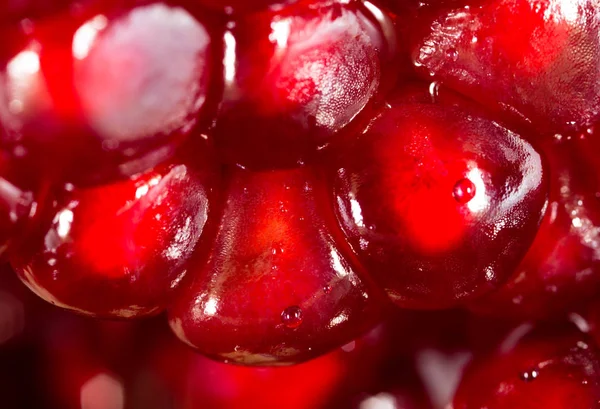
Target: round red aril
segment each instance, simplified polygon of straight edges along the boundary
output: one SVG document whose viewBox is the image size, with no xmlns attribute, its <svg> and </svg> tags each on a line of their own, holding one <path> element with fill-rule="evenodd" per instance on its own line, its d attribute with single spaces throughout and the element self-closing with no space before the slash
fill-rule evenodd
<svg viewBox="0 0 600 409">
<path fill-rule="evenodd" d="M 586 336 L 573 330 L 563 329 L 559 330 L 539 330 L 529 333 L 514 344 L 514 340 L 508 339 L 497 352 L 478 358 L 469 366 L 456 394 L 452 408 L 457 409 L 536 409 L 540 408 L 555 409 L 588 409 L 597 408 L 600 397 L 600 357 L 597 349 Z"/>
<path fill-rule="evenodd" d="M 378 293 L 360 276 L 350 250 L 346 248 L 333 216 L 328 210 L 327 196 L 322 185 L 311 170 L 299 170 L 262 172 L 233 171 L 227 193 L 227 203 L 206 263 L 189 269 L 195 280 L 183 289 L 170 308 L 170 324 L 181 339 L 212 358 L 249 365 L 290 364 L 309 359 L 350 341 L 377 321 L 379 309 Z"/>
<path fill-rule="evenodd" d="M 144 172 L 172 155 L 175 148 L 196 126 L 205 106 L 211 61 L 209 34 L 197 14 L 182 7 L 169 5 L 159 1 L 138 5 L 130 1 L 110 1 L 95 7 L 85 7 L 78 13 L 60 13 L 21 27 L 20 34 L 15 27 L 5 28 L 9 41 L 0 46 L 0 55 L 10 54 L 5 60 L 0 77 L 0 143 L 6 151 L 27 159 L 32 170 L 41 174 L 65 168 L 63 177 L 71 182 L 86 183 Z"/>
<path fill-rule="evenodd" d="M 542 129 L 552 131 L 584 127 L 599 119 L 600 105 L 600 35 L 600 7 L 595 0 L 566 1 L 562 0 L 489 0 L 478 6 L 434 9 L 426 8 L 422 19 L 413 19 L 409 23 L 412 27 L 414 64 L 426 78 L 437 77 L 451 87 L 489 105 L 497 105 L 511 114 L 529 119 Z"/>
<path fill-rule="evenodd" d="M 199 171 L 185 164 L 171 164 L 152 171 L 134 179 L 104 186 L 67 190 L 54 199 L 54 205 L 38 218 L 26 243 L 11 255 L 11 263 L 24 282 L 36 293 L 51 303 L 86 314 L 105 317 L 132 317 L 157 313 L 163 309 L 186 272 L 187 264 L 201 235 L 213 202 L 212 189 L 215 185 L 215 175 L 205 169 Z"/>
<path fill-rule="evenodd" d="M 253 168 L 294 166 L 316 154 L 318 148 L 326 146 L 333 135 L 352 122 L 389 83 L 388 75 L 394 72 L 388 67 L 393 51 L 394 32 L 389 19 L 376 20 L 373 11 L 353 0 L 345 3 L 326 1 L 305 1 L 288 6 L 278 11 L 268 10 L 244 15 L 233 21 L 224 35 L 225 49 L 223 76 L 224 93 L 213 134 L 216 142 L 227 161 Z"/>
<path fill-rule="evenodd" d="M 394 302 L 401 306 L 415 308 L 443 308 L 482 294 L 496 287 L 510 275 L 533 240 L 546 202 L 546 188 L 540 155 L 518 135 L 484 117 L 474 116 L 459 107 L 413 102 L 398 95 L 372 122 L 368 130 L 357 139 L 340 147 L 333 160 L 332 178 L 337 216 L 352 246 L 371 274 L 385 289 Z"/>
<path fill-rule="evenodd" d="M 586 159 L 586 152 L 598 152 L 588 141 L 574 140 L 551 141 L 540 146 L 548 161 L 550 178 L 550 192 L 548 209 L 532 246 L 508 282 L 499 290 L 477 301 L 471 308 L 477 312 L 521 319 L 525 317 L 540 318 L 557 316 L 578 304 L 596 296 L 600 288 L 600 205 L 598 198 L 600 175 L 594 165 L 595 158 Z"/>
</svg>

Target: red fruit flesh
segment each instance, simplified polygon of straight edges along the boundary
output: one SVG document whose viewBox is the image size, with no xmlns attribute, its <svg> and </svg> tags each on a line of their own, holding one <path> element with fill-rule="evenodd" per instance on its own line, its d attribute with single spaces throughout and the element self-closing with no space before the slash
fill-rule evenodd
<svg viewBox="0 0 600 409">
<path fill-rule="evenodd" d="M 224 93 L 213 134 L 216 142 L 227 161 L 251 168 L 265 168 L 295 166 L 315 155 L 318 149 L 326 146 L 334 135 L 353 121 L 388 84 L 391 72 L 388 66 L 393 52 L 394 33 L 389 20 L 378 21 L 372 12 L 358 2 L 305 1 L 288 6 L 277 12 L 270 10 L 248 14 L 232 21 L 224 34 L 225 50 L 223 79 Z"/>
<path fill-rule="evenodd" d="M 21 33 L 14 27 L 6 27 L 8 41 L 0 45 L 4 63 L 0 80 L 0 143 L 5 151 L 27 163 L 22 166 L 25 172 L 40 174 L 58 173 L 70 182 L 87 183 L 144 172 L 172 155 L 175 147 L 193 130 L 204 110 L 211 61 L 208 32 L 194 12 L 158 1 L 137 6 L 130 2 L 108 2 L 98 7 L 83 7 L 82 11 L 52 15 L 20 27 Z"/>
<path fill-rule="evenodd" d="M 74 3 L 74 0 L 0 0 L 0 24 L 10 24 L 23 19 L 29 19 L 36 18 L 61 10 L 65 9 Z"/>
<path fill-rule="evenodd" d="M 6 179 L 0 176 L 0 256 L 4 254 L 9 247 L 14 238 L 19 235 L 21 230 L 28 219 L 35 211 L 35 205 L 34 198 L 32 193 L 19 188 Z"/>
<path fill-rule="evenodd" d="M 597 197 L 600 175 L 590 160 L 586 160 L 587 152 L 597 152 L 589 141 L 575 140 L 563 140 L 546 143 L 542 148 L 550 168 L 550 193 L 548 210 L 531 248 L 506 285 L 496 292 L 479 300 L 471 307 L 477 312 L 523 319 L 524 317 L 547 318 L 554 316 L 594 297 L 600 289 L 600 204 Z"/>
<path fill-rule="evenodd" d="M 364 134 L 340 149 L 334 161 L 333 187 L 338 218 L 352 246 L 371 274 L 399 306 L 414 308 L 443 308 L 482 294 L 496 287 L 511 274 L 533 239 L 543 212 L 546 198 L 545 174 L 539 154 L 517 135 L 485 117 L 474 116 L 459 107 L 413 102 L 407 97 L 397 96 L 379 115 Z"/>
<path fill-rule="evenodd" d="M 599 39 L 600 21 L 598 3 L 592 0 L 492 0 L 477 6 L 448 8 L 448 3 L 441 8 L 426 8 L 423 19 L 407 23 L 412 25 L 414 64 L 427 79 L 433 76 L 453 88 L 489 105 L 497 105 L 509 113 L 526 118 L 544 130 L 553 132 L 588 126 L 599 119 L 600 109 L 600 43 Z"/>
<path fill-rule="evenodd" d="M 227 203 L 206 263 L 191 270 L 194 278 L 190 286 L 185 286 L 170 308 L 170 324 L 181 339 L 212 358 L 248 365 L 289 364 L 306 360 L 348 342 L 375 323 L 378 318 L 378 295 L 360 275 L 350 251 L 345 248 L 333 216 L 329 213 L 326 194 L 315 175 L 308 169 L 259 173 L 234 170 L 227 193 Z"/>
<path fill-rule="evenodd" d="M 534 331 L 518 341 L 516 346 L 506 342 L 498 352 L 475 360 L 467 370 L 455 397 L 453 405 L 454 409 L 535 409 L 539 408 L 556 409 L 594 409 L 599 407 L 600 395 L 600 357 L 597 348 L 591 344 L 586 336 L 575 331 Z"/>
<path fill-rule="evenodd" d="M 296 2 L 298 0 L 198 0 L 202 5 L 211 8 L 227 12 L 228 13 L 233 13 L 246 12 L 250 10 L 266 9 L 269 7 L 275 7 L 278 9 L 282 7 L 282 5 Z"/>
<path fill-rule="evenodd" d="M 201 235 L 213 203 L 211 191 L 215 184 L 215 176 L 206 170 L 198 171 L 185 164 L 173 164 L 147 173 L 133 180 L 100 187 L 67 190 L 54 199 L 54 205 L 30 228 L 34 235 L 10 259 L 21 279 L 36 293 L 51 303 L 89 315 L 107 317 L 132 317 L 157 313 L 163 309 L 186 272 L 186 266 Z"/>
</svg>

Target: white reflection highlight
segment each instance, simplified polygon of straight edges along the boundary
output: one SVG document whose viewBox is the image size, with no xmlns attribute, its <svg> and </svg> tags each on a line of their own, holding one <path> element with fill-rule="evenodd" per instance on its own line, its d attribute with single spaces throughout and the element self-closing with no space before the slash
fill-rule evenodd
<svg viewBox="0 0 600 409">
<path fill-rule="evenodd" d="M 160 176 L 156 176 L 148 181 L 148 182 L 140 186 L 136 189 L 136 199 L 139 199 L 143 197 L 149 193 L 150 189 L 156 186 L 160 182 L 161 178 Z"/>
<path fill-rule="evenodd" d="M 344 277 L 348 275 L 348 271 L 347 270 L 343 264 L 339 255 L 335 249 L 331 249 L 331 251 L 330 251 L 332 267 L 339 277 Z"/>
<path fill-rule="evenodd" d="M 61 239 L 65 239 L 69 235 L 74 218 L 73 212 L 69 209 L 64 209 L 57 214 L 55 221 L 57 225 L 56 230 L 57 234 Z"/>
<path fill-rule="evenodd" d="M 475 186 L 475 194 L 473 198 L 469 201 L 467 205 L 470 211 L 474 213 L 480 212 L 486 209 L 489 205 L 489 199 L 486 193 L 486 188 L 481 171 L 475 167 L 468 172 L 467 177 Z"/>
<path fill-rule="evenodd" d="M 77 59 L 81 60 L 86 58 L 99 32 L 107 27 L 108 21 L 104 15 L 98 15 L 81 26 L 76 32 L 73 39 L 72 49 L 73 56 Z"/>
<path fill-rule="evenodd" d="M 209 317 L 210 317 L 214 316 L 217 312 L 217 299 L 211 297 L 206 303 L 204 307 L 204 314 Z"/>
<path fill-rule="evenodd" d="M 578 1 L 568 0 L 561 0 L 560 3 L 560 7 L 564 18 L 567 22 L 572 23 L 576 23 L 580 19 L 579 12 L 579 7 L 580 5 Z"/>
<path fill-rule="evenodd" d="M 341 324 L 342 324 L 348 320 L 348 316 L 344 311 L 333 318 L 331 320 L 328 327 L 333 328 Z"/>
<path fill-rule="evenodd" d="M 16 55 L 7 65 L 7 71 L 8 75 L 13 81 L 17 80 L 18 81 L 37 74 L 40 70 L 40 59 L 37 52 L 30 50 L 25 50 Z"/>
<path fill-rule="evenodd" d="M 291 31 L 291 24 L 290 19 L 282 19 L 284 20 L 275 21 L 271 23 L 271 27 L 272 31 L 269 35 L 269 39 L 272 43 L 276 43 L 278 48 L 285 48 L 287 47 Z"/>
<path fill-rule="evenodd" d="M 225 47 L 224 63 L 225 71 L 225 79 L 227 83 L 231 83 L 234 81 L 236 73 L 236 48 L 237 44 L 234 36 L 230 31 L 226 31 L 224 35 Z"/>
<path fill-rule="evenodd" d="M 361 208 L 360 205 L 353 195 L 351 195 L 350 200 L 351 210 L 352 216 L 356 225 L 359 227 L 364 228 L 364 221 Z"/>
</svg>

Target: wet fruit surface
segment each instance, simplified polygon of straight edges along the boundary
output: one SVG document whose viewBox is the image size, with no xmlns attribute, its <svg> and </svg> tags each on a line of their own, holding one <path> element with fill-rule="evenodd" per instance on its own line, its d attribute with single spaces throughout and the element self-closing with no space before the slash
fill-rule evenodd
<svg viewBox="0 0 600 409">
<path fill-rule="evenodd" d="M 417 33 L 413 43 L 413 62 L 425 77 L 434 76 L 455 89 L 487 104 L 495 105 L 517 117 L 524 117 L 546 131 L 559 131 L 585 128 L 599 119 L 600 107 L 600 83 L 598 79 L 600 45 L 598 34 L 600 27 L 597 2 L 588 0 L 496 0 L 475 2 L 470 6 L 465 2 L 442 2 L 425 9 L 422 20 L 416 19 L 410 33 Z"/>
<path fill-rule="evenodd" d="M 389 81 L 383 76 L 390 73 L 391 67 L 386 67 L 393 52 L 385 35 L 392 32 L 389 19 L 378 21 L 373 13 L 358 2 L 305 1 L 276 11 L 265 11 L 247 14 L 231 22 L 224 36 L 225 47 L 223 72 L 224 90 L 223 98 L 213 131 L 215 140 L 228 161 L 252 168 L 295 166 L 316 154 L 317 149 L 327 145 L 334 134 L 351 123 L 380 92 L 380 88 Z"/>
<path fill-rule="evenodd" d="M 328 212 L 327 197 L 319 180 L 310 170 L 259 172 L 233 171 L 227 193 L 227 202 L 208 260 L 197 268 L 190 269 L 193 281 L 175 301 L 170 310 L 170 323 L 177 335 L 206 354 L 218 359 L 250 365 L 288 363 L 303 361 L 351 340 L 372 325 L 377 319 L 378 295 L 362 277 L 350 252 L 344 245 L 341 233 L 336 227 L 333 214 Z"/>
<path fill-rule="evenodd" d="M 29 228 L 36 233 L 11 260 L 17 272 L 27 285 L 39 295 L 52 303 L 90 315 L 109 317 L 130 317 L 156 313 L 164 309 L 172 292 L 185 275 L 186 266 L 199 240 L 212 205 L 215 176 L 210 169 L 197 170 L 183 163 L 175 163 L 142 175 L 133 180 L 100 187 L 76 188 L 69 186 L 54 199 L 55 204 L 36 219 Z"/>
<path fill-rule="evenodd" d="M 502 345 L 497 353 L 477 358 L 469 367 L 456 394 L 453 405 L 454 409 L 465 409 L 552 408 L 592 409 L 597 407 L 600 396 L 600 379 L 598 373 L 600 369 L 600 356 L 597 349 L 588 338 L 574 330 L 554 329 L 534 331 L 517 340 L 509 340 Z"/>
<path fill-rule="evenodd" d="M 14 271 L 0 270 L 0 409 L 541 409 L 600 409 L 600 265 L 600 76 L 600 2 L 587 0 L 0 0 L 0 261 L 8 259 Z M 133 323 L 91 320 L 89 316 L 114 319 L 147 318 Z"/>
<path fill-rule="evenodd" d="M 500 290 L 476 302 L 474 310 L 521 319 L 525 317 L 546 318 L 579 303 L 594 297 L 600 287 L 600 254 L 598 250 L 600 245 L 600 204 L 598 200 L 598 173 L 592 161 L 585 152 L 594 152 L 594 146 L 587 140 L 552 140 L 541 147 L 550 164 L 550 192 L 548 209 L 533 243 L 527 254 L 506 285 Z"/>
<path fill-rule="evenodd" d="M 343 147 L 334 161 L 334 194 L 338 218 L 354 249 L 365 263 L 369 271 L 385 288 L 388 294 L 397 304 L 407 307 L 432 308 L 445 307 L 496 287 L 511 273 L 533 239 L 545 204 L 546 190 L 540 154 L 516 134 L 485 118 L 474 116 L 456 107 L 412 102 L 400 96 L 390 102 L 358 140 Z"/>
<path fill-rule="evenodd" d="M 175 146 L 195 127 L 205 103 L 210 70 L 209 33 L 193 11 L 159 2 L 152 2 L 136 6 L 131 2 L 111 2 L 102 7 L 91 5 L 76 12 L 63 11 L 17 27 L 8 26 L 10 40 L 0 45 L 0 53 L 6 65 L 0 76 L 0 143 L 5 151 L 25 162 L 22 168 L 27 172 L 54 173 L 71 182 L 95 182 L 145 171 L 172 155 Z"/>
</svg>

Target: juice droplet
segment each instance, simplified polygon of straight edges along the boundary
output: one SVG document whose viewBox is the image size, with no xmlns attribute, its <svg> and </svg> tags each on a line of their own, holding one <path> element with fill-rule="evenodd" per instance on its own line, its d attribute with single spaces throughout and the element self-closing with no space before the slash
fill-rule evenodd
<svg viewBox="0 0 600 409">
<path fill-rule="evenodd" d="M 439 91 L 440 85 L 438 81 L 434 81 L 430 83 L 429 89 L 429 93 L 431 97 L 432 103 L 437 103 L 439 95 Z"/>
<path fill-rule="evenodd" d="M 323 289 L 324 293 L 327 294 L 331 293 L 331 287 L 329 286 L 325 286 Z"/>
<path fill-rule="evenodd" d="M 536 379 L 539 375 L 539 371 L 535 369 L 534 369 L 527 371 L 520 374 L 520 379 L 525 382 L 530 382 Z"/>
<path fill-rule="evenodd" d="M 453 190 L 453 196 L 458 203 L 465 204 L 474 198 L 476 192 L 476 188 L 473 182 L 467 178 L 463 178 L 456 183 Z"/>
<path fill-rule="evenodd" d="M 449 48 L 446 52 L 446 56 L 452 61 L 457 61 L 458 57 L 458 51 L 454 48 Z"/>
<path fill-rule="evenodd" d="M 300 307 L 296 306 L 290 306 L 283 311 L 281 315 L 281 319 L 283 323 L 287 328 L 294 329 L 299 327 L 302 323 L 303 318 L 302 317 L 302 311 Z"/>
<path fill-rule="evenodd" d="M 284 253 L 284 249 L 282 244 L 280 243 L 274 243 L 274 244 L 271 251 L 273 255 L 278 256 L 276 255 L 281 255 Z"/>
</svg>

